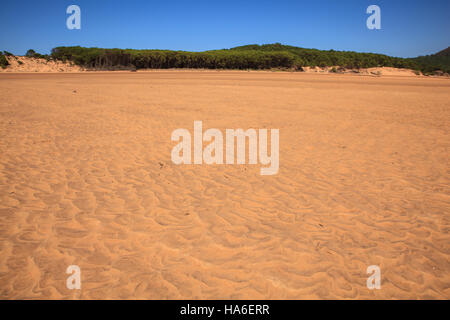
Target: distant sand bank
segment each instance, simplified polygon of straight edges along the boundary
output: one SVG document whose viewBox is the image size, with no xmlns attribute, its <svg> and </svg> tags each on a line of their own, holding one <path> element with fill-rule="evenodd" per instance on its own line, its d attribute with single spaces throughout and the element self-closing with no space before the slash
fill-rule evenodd
<svg viewBox="0 0 450 320">
<path fill-rule="evenodd" d="M 35 73 L 84 72 L 109 72 L 107 71 L 98 71 L 86 70 L 76 65 L 74 65 L 68 62 L 64 63 L 60 61 L 47 61 L 46 59 L 32 58 L 20 56 L 15 56 L 7 58 L 10 64 L 5 70 L 0 68 L 0 72 L 11 73 Z M 335 73 L 367 75 L 374 76 L 392 76 L 423 77 L 423 75 L 419 74 L 414 70 L 385 67 L 362 69 L 357 70 L 340 68 L 338 67 L 326 67 L 322 68 L 318 67 L 304 67 L 304 73 L 331 74 Z M 231 70 L 191 69 L 168 69 L 178 72 L 190 72 L 194 71 L 217 72 L 227 72 Z M 141 69 L 136 72 L 168 71 L 166 69 Z M 249 72 L 271 72 L 278 71 L 280 70 L 252 70 Z M 238 72 L 248 72 L 247 70 L 232 70 Z M 128 70 L 122 71 L 113 71 L 116 72 L 131 72 Z"/>
</svg>

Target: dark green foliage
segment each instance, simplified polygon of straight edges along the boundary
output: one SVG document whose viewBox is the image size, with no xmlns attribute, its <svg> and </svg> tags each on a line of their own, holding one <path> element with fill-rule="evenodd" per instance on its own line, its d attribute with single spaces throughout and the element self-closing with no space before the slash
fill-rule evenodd
<svg viewBox="0 0 450 320">
<path fill-rule="evenodd" d="M 67 47 L 57 47 L 52 50 L 51 57 L 64 61 L 68 60 L 72 61 L 76 64 L 87 68 L 102 69 L 115 69 L 134 68 L 138 69 L 149 68 L 159 68 L 163 69 L 172 68 L 196 68 L 219 69 L 259 69 L 282 68 L 293 68 L 296 57 L 288 52 L 264 52 L 253 50 L 234 52 L 230 50 L 219 50 L 203 52 L 192 52 L 160 50 L 103 49 L 97 48 Z"/>
<path fill-rule="evenodd" d="M 7 61 L 5 54 L 4 56 L 0 50 L 0 67 L 4 69 L 9 65 L 8 59 Z"/>
<path fill-rule="evenodd" d="M 3 54 L 6 56 L 10 57 L 11 56 L 15 56 L 13 54 L 7 51 L 3 51 Z"/>
<path fill-rule="evenodd" d="M 419 66 L 418 70 L 422 71 L 425 74 L 432 74 L 437 71 L 441 71 L 446 73 L 450 73 L 450 47 L 437 53 L 432 55 L 422 56 L 411 59 Z"/>
<path fill-rule="evenodd" d="M 115 69 L 174 68 L 238 69 L 269 69 L 273 68 L 299 70 L 306 66 L 332 67 L 337 66 L 341 68 L 331 70 L 339 71 L 344 68 L 353 69 L 376 67 L 387 67 L 406 68 L 423 71 L 448 70 L 449 64 L 430 63 L 419 58 L 398 58 L 380 54 L 366 53 L 360 53 L 349 51 L 325 51 L 314 49 L 308 49 L 274 43 L 265 45 L 247 45 L 229 49 L 195 52 L 160 50 L 105 49 L 99 48 L 67 47 L 57 47 L 52 50 L 51 57 L 63 61 L 71 61 L 78 65 L 92 69 L 117 70 Z M 439 61 L 445 58 L 439 57 Z M 35 51 L 32 56 L 36 55 Z"/>
<path fill-rule="evenodd" d="M 276 44 L 258 45 L 250 45 L 229 49 L 234 51 L 247 50 L 251 49 L 266 52 L 288 52 L 294 55 L 303 66 L 319 67 L 336 66 L 352 69 L 378 67 L 382 66 L 404 68 L 414 68 L 413 64 L 408 59 L 392 57 L 380 54 L 366 53 L 360 53 L 349 51 L 339 51 L 331 50 L 327 51 L 314 49 L 308 49 L 284 45 L 277 43 Z"/>
<path fill-rule="evenodd" d="M 434 55 L 434 56 L 441 57 L 450 57 L 450 47 L 447 48 L 435 54 Z"/>
<path fill-rule="evenodd" d="M 32 49 L 30 49 L 26 52 L 25 56 L 28 57 L 32 57 L 37 53 Z"/>
<path fill-rule="evenodd" d="M 37 53 L 32 49 L 29 49 L 26 53 L 25 57 L 35 58 L 46 59 L 48 62 L 52 57 L 49 55 L 45 54 L 45 55 Z"/>
</svg>

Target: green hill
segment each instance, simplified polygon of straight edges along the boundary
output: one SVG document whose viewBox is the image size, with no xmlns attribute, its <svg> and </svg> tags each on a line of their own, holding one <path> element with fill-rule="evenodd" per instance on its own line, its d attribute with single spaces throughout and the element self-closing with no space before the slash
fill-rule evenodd
<svg viewBox="0 0 450 320">
<path fill-rule="evenodd" d="M 422 56 L 411 59 L 415 61 L 415 62 L 424 73 L 431 73 L 438 70 L 448 73 L 450 73 L 450 47 L 432 55 Z"/>
<path fill-rule="evenodd" d="M 450 57 L 450 47 L 449 47 L 445 49 L 433 55 L 436 55 L 434 56 L 445 57 Z"/>
</svg>

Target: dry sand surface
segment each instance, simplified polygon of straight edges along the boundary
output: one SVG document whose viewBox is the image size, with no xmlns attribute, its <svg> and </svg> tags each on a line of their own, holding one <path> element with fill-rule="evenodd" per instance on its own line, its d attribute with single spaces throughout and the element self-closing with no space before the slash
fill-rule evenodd
<svg viewBox="0 0 450 320">
<path fill-rule="evenodd" d="M 449 174 L 450 122 L 450 83 L 449 79 L 255 72 L 196 72 L 157 71 L 137 73 L 22 74 L 0 74 L 0 298 L 46 298 L 83 299 L 99 298 L 178 299 L 255 299 L 342 298 L 346 299 L 415 298 L 450 299 L 450 178 Z M 171 162 L 171 132 L 178 127 L 192 130 L 194 120 L 202 120 L 204 128 L 280 128 L 280 170 L 276 176 L 259 175 L 260 165 L 176 165 Z M 65 269 L 72 264 L 81 266 L 82 290 L 67 290 Z M 369 290 L 366 286 L 368 265 L 378 265 L 381 269 L 381 290 Z"/>
</svg>

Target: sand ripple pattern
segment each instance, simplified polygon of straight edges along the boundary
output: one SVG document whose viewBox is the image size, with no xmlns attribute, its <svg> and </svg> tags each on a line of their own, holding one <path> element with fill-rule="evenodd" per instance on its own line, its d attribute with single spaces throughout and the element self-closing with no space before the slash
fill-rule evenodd
<svg viewBox="0 0 450 320">
<path fill-rule="evenodd" d="M 55 74 L 0 74 L 0 299 L 7 299 L 265 299 L 388 299 L 450 299 L 450 165 L 450 81 L 445 79 L 312 75 L 291 73 L 249 72 L 154 72 L 131 73 Z M 192 130 L 193 120 L 202 120 L 205 128 L 280 128 L 280 170 L 277 176 L 259 176 L 259 166 L 176 166 L 170 162 L 171 131 L 179 127 Z M 82 274 L 82 290 L 67 290 L 65 269 L 72 264 L 80 266 Z M 379 264 L 382 275 L 381 290 L 368 290 L 366 286 L 366 267 Z"/>
</svg>

